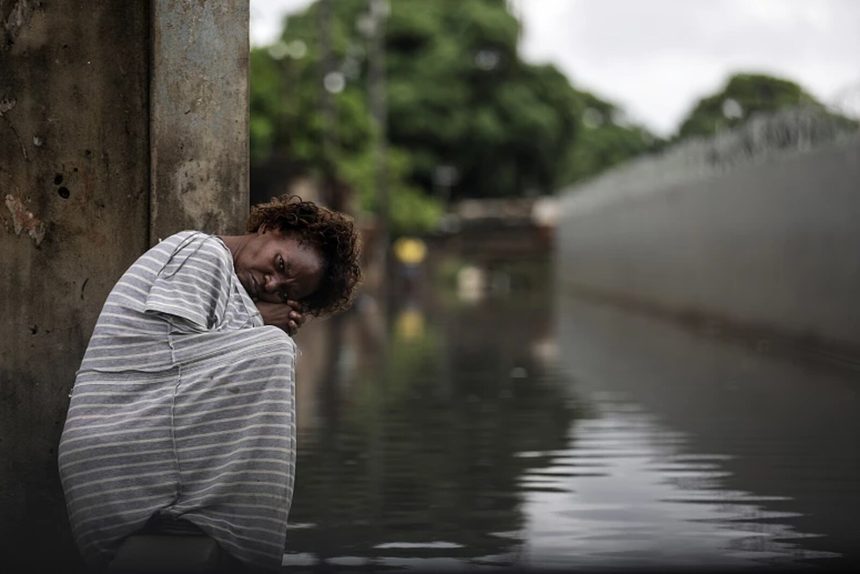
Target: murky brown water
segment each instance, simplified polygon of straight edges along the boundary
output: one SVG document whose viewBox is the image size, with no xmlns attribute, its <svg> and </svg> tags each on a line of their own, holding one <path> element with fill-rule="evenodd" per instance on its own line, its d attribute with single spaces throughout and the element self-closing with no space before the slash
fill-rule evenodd
<svg viewBox="0 0 860 574">
<path fill-rule="evenodd" d="M 669 568 L 762 569 L 830 569 L 858 563 L 860 492 L 860 418 L 860 373 L 845 368 L 814 365 L 649 319 L 543 292 L 516 292 L 470 304 L 437 296 L 423 306 L 403 304 L 393 311 L 388 325 L 368 307 L 303 339 L 305 361 L 318 366 L 300 382 L 300 434 L 297 481 L 285 562 L 287 570 L 555 568 L 645 570 Z"/>
</svg>

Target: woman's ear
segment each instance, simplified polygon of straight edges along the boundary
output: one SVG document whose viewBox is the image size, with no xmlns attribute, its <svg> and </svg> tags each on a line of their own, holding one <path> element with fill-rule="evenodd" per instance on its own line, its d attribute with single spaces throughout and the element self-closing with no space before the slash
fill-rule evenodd
<svg viewBox="0 0 860 574">
<path fill-rule="evenodd" d="M 264 234 L 268 229 L 268 228 L 267 224 L 264 223 L 260 225 L 257 230 L 257 234 Z"/>
</svg>

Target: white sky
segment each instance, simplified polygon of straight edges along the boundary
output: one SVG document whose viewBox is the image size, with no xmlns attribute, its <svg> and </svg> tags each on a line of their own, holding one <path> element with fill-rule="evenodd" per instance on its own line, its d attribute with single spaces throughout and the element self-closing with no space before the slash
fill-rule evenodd
<svg viewBox="0 0 860 574">
<path fill-rule="evenodd" d="M 525 25 L 520 50 L 527 62 L 552 62 L 570 78 L 574 85 L 620 105 L 630 118 L 665 136 L 672 133 L 697 99 L 719 89 L 732 72 L 745 71 L 770 73 L 798 82 L 819 99 L 855 115 L 860 115 L 860 0 L 508 0 Z M 254 45 L 272 43 L 280 31 L 283 15 L 306 7 L 311 0 L 251 0 L 251 38 Z"/>
</svg>

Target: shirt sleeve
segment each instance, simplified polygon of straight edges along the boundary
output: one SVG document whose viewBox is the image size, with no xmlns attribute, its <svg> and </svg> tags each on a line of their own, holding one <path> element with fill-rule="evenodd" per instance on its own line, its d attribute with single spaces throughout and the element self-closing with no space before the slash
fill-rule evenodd
<svg viewBox="0 0 860 574">
<path fill-rule="evenodd" d="M 195 233 L 182 241 L 174 250 L 163 267 L 157 273 L 146 300 L 144 312 L 166 315 L 169 320 L 175 318 L 185 322 L 195 332 L 212 330 L 222 321 L 229 298 L 232 272 L 232 264 L 224 246 L 213 237 L 200 233 Z"/>
</svg>

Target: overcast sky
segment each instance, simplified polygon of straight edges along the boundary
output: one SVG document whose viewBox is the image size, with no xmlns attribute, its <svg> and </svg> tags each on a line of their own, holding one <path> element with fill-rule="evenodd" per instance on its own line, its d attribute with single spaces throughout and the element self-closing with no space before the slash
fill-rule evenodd
<svg viewBox="0 0 860 574">
<path fill-rule="evenodd" d="M 769 73 L 797 81 L 821 101 L 860 115 L 860 0 L 510 0 L 511 6 L 525 24 L 520 51 L 526 61 L 555 64 L 578 88 L 587 89 L 621 106 L 632 120 L 639 122 L 661 135 L 671 135 L 697 98 L 720 89 L 731 72 L 748 71 Z M 311 0 L 251 0 L 251 41 L 257 45 L 272 43 L 279 33 L 283 15 L 307 7 Z"/>
</svg>

